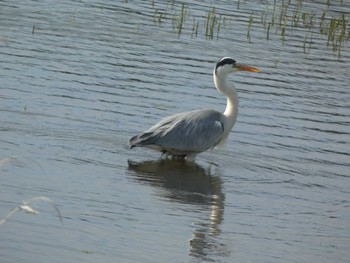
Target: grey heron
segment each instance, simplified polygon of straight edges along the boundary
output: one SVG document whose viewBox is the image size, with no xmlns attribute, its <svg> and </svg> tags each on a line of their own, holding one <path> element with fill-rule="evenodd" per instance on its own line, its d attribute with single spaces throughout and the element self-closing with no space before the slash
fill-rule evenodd
<svg viewBox="0 0 350 263">
<path fill-rule="evenodd" d="M 238 96 L 235 87 L 227 81 L 227 76 L 231 73 L 239 71 L 260 72 L 260 70 L 254 67 L 238 63 L 233 58 L 227 57 L 223 57 L 217 62 L 213 72 L 214 83 L 217 90 L 222 93 L 227 97 L 227 103 L 225 111 L 223 113 L 210 109 L 204 109 L 176 114 L 165 118 L 147 130 L 131 138 L 129 142 L 130 148 L 137 147 L 143 147 L 162 152 L 164 154 L 176 157 L 183 157 L 192 162 L 198 154 L 225 142 L 236 120 L 238 112 Z"/>
</svg>

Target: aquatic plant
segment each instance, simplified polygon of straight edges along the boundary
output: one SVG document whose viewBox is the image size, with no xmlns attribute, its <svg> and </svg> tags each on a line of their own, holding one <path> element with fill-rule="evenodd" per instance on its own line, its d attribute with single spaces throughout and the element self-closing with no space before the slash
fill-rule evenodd
<svg viewBox="0 0 350 263">
<path fill-rule="evenodd" d="M 324 8 L 320 14 L 313 11 L 309 11 L 303 4 L 302 0 L 283 0 L 281 1 L 273 0 L 273 5 L 270 1 L 267 1 L 262 11 L 254 10 L 247 19 L 247 39 L 249 43 L 252 42 L 252 38 L 251 31 L 261 28 L 255 25 L 260 21 L 266 34 L 266 40 L 271 40 L 271 33 L 281 37 L 282 44 L 286 44 L 288 40 L 287 36 L 296 31 L 301 32 L 305 34 L 302 44 L 302 49 L 305 54 L 311 50 L 312 39 L 314 34 L 321 34 L 327 38 L 327 45 L 332 47 L 333 51 L 340 55 L 341 50 L 350 37 L 349 20 L 343 12 L 338 12 L 338 16 L 330 15 L 329 9 L 332 4 L 332 0 L 325 0 Z M 171 20 L 172 27 L 179 37 L 183 34 L 184 30 L 190 33 L 192 38 L 197 37 L 202 32 L 206 39 L 211 40 L 215 37 L 219 40 L 219 33 L 222 28 L 228 29 L 230 24 L 231 16 L 226 14 L 220 13 L 215 6 L 211 6 L 204 16 L 197 16 L 191 15 L 190 4 L 177 2 L 174 0 L 168 0 L 165 8 L 161 9 L 156 7 L 155 1 L 152 1 L 152 7 L 154 10 L 153 21 L 159 25 Z M 245 3 L 238 0 L 236 8 L 240 10 Z M 190 25 L 187 21 L 192 21 Z"/>
<path fill-rule="evenodd" d="M 320 15 L 313 11 L 305 10 L 301 0 L 283 0 L 278 2 L 274 0 L 271 12 L 269 2 L 267 2 L 265 7 L 261 12 L 260 17 L 260 21 L 266 33 L 266 39 L 269 40 L 271 31 L 274 27 L 275 34 L 281 36 L 282 42 L 284 44 L 286 40 L 286 34 L 289 29 L 291 32 L 299 30 L 305 33 L 303 44 L 303 49 L 304 53 L 308 52 L 311 48 L 312 38 L 313 34 L 319 34 L 327 36 L 327 45 L 332 47 L 333 51 L 340 55 L 341 49 L 349 39 L 350 30 L 349 29 L 349 19 L 346 18 L 344 13 L 340 12 L 338 16 L 330 16 L 329 8 L 331 5 L 331 0 L 326 0 L 325 8 Z M 252 17 L 248 22 L 248 29 L 250 30 Z"/>
<path fill-rule="evenodd" d="M 205 25 L 206 30 L 205 33 L 206 38 L 211 39 L 213 39 L 214 34 L 215 30 L 215 27 L 218 25 L 220 25 L 218 21 L 218 20 L 215 7 L 211 7 L 213 8 L 207 13 L 207 17 Z M 218 34 L 219 32 L 219 26 L 217 32 Z M 220 17 L 221 19 L 221 16 Z"/>
<path fill-rule="evenodd" d="M 192 33 L 191 37 L 193 38 L 195 36 L 196 38 L 198 34 L 199 22 L 199 21 L 196 22 L 195 16 L 193 19 L 192 28 Z"/>
<path fill-rule="evenodd" d="M 254 19 L 253 14 L 253 12 L 250 16 L 248 24 L 247 37 L 248 41 L 251 42 L 250 33 L 251 27 L 253 23 Z"/>
<path fill-rule="evenodd" d="M 190 4 L 181 3 L 181 7 L 175 4 L 175 0 L 171 0 L 167 2 L 165 9 L 155 8 L 154 1 L 152 6 L 154 7 L 153 21 L 159 25 L 170 20 L 172 25 L 173 30 L 177 33 L 179 37 L 183 32 L 184 27 L 188 20 L 192 20 L 192 24 L 190 25 L 191 31 L 191 37 L 197 37 L 199 32 L 204 32 L 205 39 L 213 39 L 216 34 L 216 39 L 220 38 L 219 37 L 219 33 L 222 25 L 229 21 L 225 15 L 217 13 L 216 8 L 212 7 L 206 14 L 205 16 L 201 17 L 191 16 L 190 8 Z M 201 25 L 203 25 L 203 30 L 201 30 Z"/>
</svg>

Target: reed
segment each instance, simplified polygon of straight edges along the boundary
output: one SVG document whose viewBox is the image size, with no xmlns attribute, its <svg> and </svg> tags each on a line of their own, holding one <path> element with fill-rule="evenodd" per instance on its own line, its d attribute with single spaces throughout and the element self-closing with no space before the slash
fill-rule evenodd
<svg viewBox="0 0 350 263">
<path fill-rule="evenodd" d="M 297 28 L 300 20 L 300 14 L 301 6 L 302 2 L 301 1 L 297 1 L 297 2 L 293 11 L 292 18 L 292 23 L 293 23 L 291 28 L 293 29 Z"/>
<path fill-rule="evenodd" d="M 207 39 L 213 39 L 214 36 L 215 28 L 218 24 L 218 20 L 216 12 L 216 8 L 215 7 L 211 7 L 213 8 L 207 13 L 207 18 L 205 24 L 206 32 L 205 30 L 205 35 Z"/>
<path fill-rule="evenodd" d="M 218 40 L 219 36 L 221 25 L 222 15 L 220 14 L 217 27 L 217 38 Z"/>
<path fill-rule="evenodd" d="M 248 24 L 247 34 L 247 38 L 250 44 L 251 41 L 250 32 L 252 25 L 254 21 L 253 13 L 251 13 Z"/>
<path fill-rule="evenodd" d="M 269 40 L 270 31 L 271 23 L 272 22 L 269 22 L 267 30 L 267 34 L 266 39 Z"/>
<path fill-rule="evenodd" d="M 272 27 L 273 27 L 275 23 L 275 19 L 276 15 L 277 4 L 276 0 L 274 0 L 274 4 L 273 9 L 272 19 L 271 23 Z"/>
<path fill-rule="evenodd" d="M 179 4 L 174 0 L 168 0 L 165 8 L 158 7 L 153 0 L 152 2 L 153 14 L 153 21 L 158 25 L 164 24 L 170 21 L 173 29 L 177 34 L 179 38 L 185 31 L 190 33 L 192 38 L 197 37 L 200 32 L 204 32 L 205 38 L 209 40 L 214 39 L 214 37 L 219 38 L 219 34 L 222 28 L 227 26 L 229 20 L 226 15 L 217 13 L 217 10 L 215 6 L 212 6 L 207 12 L 205 16 L 201 17 L 196 17 L 190 14 L 190 4 L 184 3 Z M 187 22 L 189 19 L 192 23 Z"/>
<path fill-rule="evenodd" d="M 327 45 L 332 47 L 333 51 L 339 54 L 342 48 L 349 39 L 350 38 L 349 19 L 346 18 L 344 13 L 341 13 L 337 16 L 329 17 L 329 8 L 331 4 L 331 0 L 325 0 L 325 8 L 319 16 L 313 11 L 304 10 L 302 3 L 302 0 L 282 0 L 281 2 L 274 0 L 271 13 L 267 4 L 261 12 L 260 23 L 262 24 L 266 34 L 266 40 L 270 39 L 271 30 L 274 29 L 275 34 L 281 36 L 282 44 L 286 44 L 288 30 L 293 31 L 301 29 L 305 34 L 303 45 L 304 52 L 309 51 L 311 47 L 313 33 L 318 33 L 327 36 Z M 251 42 L 251 37 L 250 33 L 252 20 L 251 16 L 248 21 L 247 37 L 249 42 Z"/>
<path fill-rule="evenodd" d="M 305 35 L 304 41 L 303 44 L 303 52 L 306 53 L 306 44 L 308 40 L 308 35 Z"/>
<path fill-rule="evenodd" d="M 309 33 L 311 34 L 306 34 L 304 39 L 303 46 L 303 52 L 306 54 L 310 52 L 312 40 L 313 34 L 313 32 Z"/>
<path fill-rule="evenodd" d="M 284 20 L 281 26 L 281 35 L 283 43 L 285 43 L 286 29 L 288 20 L 288 16 L 286 16 L 285 15 Z"/>
<path fill-rule="evenodd" d="M 271 40 L 271 32 L 280 36 L 283 45 L 288 43 L 288 39 L 289 31 L 299 31 L 305 34 L 302 48 L 305 52 L 310 50 L 312 41 L 311 40 L 314 33 L 326 36 L 326 44 L 339 54 L 341 49 L 346 46 L 345 43 L 350 40 L 349 20 L 342 12 L 337 16 L 329 16 L 329 9 L 332 4 L 332 0 L 323 0 L 325 4 L 321 13 L 305 10 L 302 0 L 273 0 L 273 4 L 267 3 L 259 15 L 256 11 L 252 12 L 247 20 L 247 41 L 252 43 L 252 31 L 259 20 L 263 27 L 267 40 Z M 190 14 L 190 5 L 184 2 L 180 3 L 174 0 L 168 0 L 166 7 L 158 8 L 156 2 L 152 0 L 152 7 L 154 11 L 153 18 L 155 23 L 159 25 L 170 21 L 174 31 L 179 37 L 185 32 L 189 32 L 192 38 L 197 37 L 202 33 L 207 40 L 219 39 L 219 33 L 224 28 L 228 28 L 230 18 L 226 15 L 218 12 L 217 8 L 213 6 L 206 12 L 204 16 L 196 17 Z M 237 0 L 237 10 L 242 9 L 242 2 Z M 33 27 L 32 33 L 34 34 L 35 28 Z M 193 21 L 188 24 L 188 20 Z"/>
<path fill-rule="evenodd" d="M 323 19 L 320 23 L 320 33 L 326 36 L 327 36 L 327 44 L 328 46 L 332 46 L 332 50 L 338 54 L 339 57 L 340 55 L 341 49 L 344 45 L 349 39 L 349 20 L 345 18 L 345 14 L 339 14 L 339 16 L 338 17 L 334 16 L 327 20 L 328 19 Z M 346 35 L 348 31 L 348 38 Z"/>
<path fill-rule="evenodd" d="M 322 34 L 326 33 L 324 32 L 324 28 L 325 18 L 327 13 L 327 9 L 325 10 L 324 10 L 320 18 L 319 26 L 320 30 L 320 33 Z"/>
<path fill-rule="evenodd" d="M 178 28 L 178 35 L 180 35 L 183 27 L 183 25 L 185 18 L 185 5 L 183 2 L 182 5 L 180 18 L 180 22 Z"/>
<path fill-rule="evenodd" d="M 173 28 L 173 30 L 176 30 L 177 32 L 178 37 L 180 37 L 181 34 L 187 19 L 189 18 L 190 14 L 190 12 L 189 5 L 182 3 L 181 8 L 182 9 L 178 12 L 174 7 L 172 2 L 171 5 L 171 11 L 173 11 L 174 12 L 171 19 Z M 168 4 L 166 10 L 167 11 L 168 11 L 169 3 Z"/>
<path fill-rule="evenodd" d="M 197 32 L 198 33 L 196 29 L 196 20 L 194 16 L 192 26 L 192 31 L 191 38 L 194 38 L 192 37 L 197 36 Z"/>
</svg>

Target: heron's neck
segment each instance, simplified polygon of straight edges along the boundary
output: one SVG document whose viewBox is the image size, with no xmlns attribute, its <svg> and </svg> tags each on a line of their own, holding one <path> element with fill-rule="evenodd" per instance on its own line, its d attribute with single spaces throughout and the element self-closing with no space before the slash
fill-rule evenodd
<svg viewBox="0 0 350 263">
<path fill-rule="evenodd" d="M 214 82 L 217 89 L 218 90 L 224 94 L 227 98 L 227 105 L 225 110 L 223 114 L 226 118 L 227 122 L 227 125 L 230 131 L 236 120 L 238 112 L 238 95 L 236 90 L 234 86 L 227 81 L 227 75 L 223 76 L 218 75 L 214 74 Z"/>
</svg>

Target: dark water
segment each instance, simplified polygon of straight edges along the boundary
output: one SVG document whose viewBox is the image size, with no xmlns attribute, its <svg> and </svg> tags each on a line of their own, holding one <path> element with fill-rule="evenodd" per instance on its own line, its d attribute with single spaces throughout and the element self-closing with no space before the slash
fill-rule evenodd
<svg viewBox="0 0 350 263">
<path fill-rule="evenodd" d="M 170 19 L 159 24 L 154 21 L 155 9 L 165 9 L 166 2 L 134 1 L 27 1 L 23 3 L 2 0 L 0 7 L 0 218 L 4 217 L 22 201 L 37 196 L 45 196 L 56 202 L 64 220 L 62 224 L 51 204 L 40 200 L 29 204 L 41 213 L 36 215 L 18 212 L 0 227 L 0 262 L 287 262 L 347 262 L 350 257 L 350 177 L 350 113 L 349 46 L 347 42 L 339 58 L 327 44 L 326 37 L 314 34 L 312 47 L 307 54 L 303 52 L 304 31 L 289 31 L 284 45 L 277 34 L 266 42 L 266 33 L 257 22 L 251 32 L 251 44 L 247 40 L 247 22 L 251 13 L 265 8 L 266 2 L 241 2 L 239 11 L 233 2 L 214 3 L 218 10 L 230 16 L 226 26 L 220 29 L 220 39 L 206 40 L 201 26 L 197 38 L 191 38 L 191 20 L 187 21 L 180 38 L 173 30 Z M 128 139 L 169 114 L 205 107 L 224 110 L 226 99 L 213 88 L 212 69 L 221 56 L 233 56 L 237 61 L 261 68 L 262 74 L 239 73 L 232 77 L 240 94 L 240 114 L 226 146 L 200 155 L 194 164 L 158 159 L 160 154 L 140 149 L 128 150 Z M 190 12 L 204 23 L 204 16 L 211 6 L 211 1 L 192 1 Z M 350 13 L 349 5 L 339 3 L 332 8 Z M 320 9 L 321 3 L 306 3 L 304 8 Z"/>
</svg>

